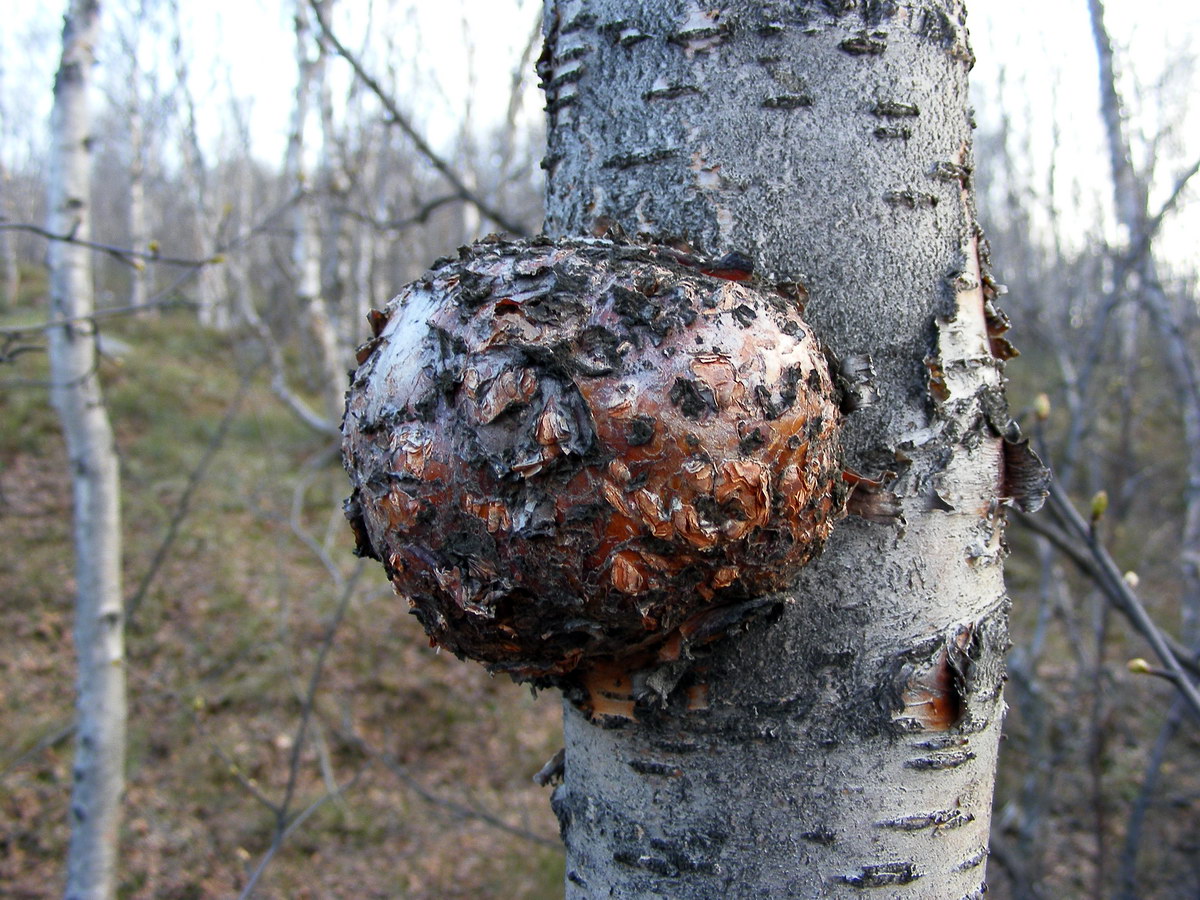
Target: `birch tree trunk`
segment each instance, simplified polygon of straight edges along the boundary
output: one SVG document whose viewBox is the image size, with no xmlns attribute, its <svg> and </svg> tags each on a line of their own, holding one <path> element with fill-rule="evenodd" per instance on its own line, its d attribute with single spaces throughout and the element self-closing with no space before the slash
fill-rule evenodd
<svg viewBox="0 0 1200 900">
<path fill-rule="evenodd" d="M 70 814 L 71 833 L 66 890 L 67 898 L 108 898 L 115 895 L 118 837 L 124 778 L 126 704 L 120 557 L 119 480 L 114 438 L 98 383 L 90 250 L 58 240 L 49 244 L 51 319 L 60 324 L 48 330 L 53 399 L 66 437 L 74 497 L 74 532 L 76 592 L 75 648 L 78 660 L 76 746 Z M 63 54 L 55 82 L 47 230 L 87 240 L 90 233 L 90 124 L 88 94 L 99 23 L 99 4 L 94 0 L 71 0 L 63 30 Z"/>
<path fill-rule="evenodd" d="M 871 474 L 892 468 L 908 524 L 901 531 L 850 519 L 839 525 L 822 557 L 807 568 L 778 621 L 726 643 L 705 662 L 702 709 L 664 719 L 600 728 L 567 703 L 565 780 L 553 799 L 568 849 L 568 897 L 885 897 L 957 900 L 981 895 L 1001 718 L 1007 603 L 1002 576 L 1004 466 L 1008 420 L 1001 388 L 1001 327 L 973 206 L 967 76 L 971 63 L 961 2 L 749 2 L 548 0 L 543 68 L 549 115 L 547 231 L 554 235 L 584 232 L 603 214 L 633 231 L 682 236 L 707 254 L 747 251 L 764 271 L 803 282 L 809 294 L 806 318 L 838 356 L 871 354 L 881 400 L 850 417 L 847 465 Z"/>
</svg>

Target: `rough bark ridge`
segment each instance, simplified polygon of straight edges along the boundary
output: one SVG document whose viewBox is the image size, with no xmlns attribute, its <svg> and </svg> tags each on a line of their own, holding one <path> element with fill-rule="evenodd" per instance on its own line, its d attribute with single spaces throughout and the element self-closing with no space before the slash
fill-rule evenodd
<svg viewBox="0 0 1200 900">
<path fill-rule="evenodd" d="M 707 660 L 708 707 L 685 715 L 603 728 L 567 704 L 565 781 L 554 800 L 568 847 L 569 897 L 913 897 L 957 900 L 981 893 L 1002 702 L 1002 654 L 1007 642 L 1000 499 L 1018 494 L 1020 447 L 1005 440 L 1008 422 L 1000 385 L 1006 345 L 973 209 L 967 79 L 970 60 L 961 2 L 737 2 L 560 0 L 548 3 L 542 72 L 550 115 L 548 233 L 574 235 L 605 214 L 632 230 L 685 237 L 709 256 L 740 249 L 776 278 L 802 281 L 810 292 L 806 318 L 839 356 L 871 355 L 881 401 L 851 417 L 846 437 L 850 466 L 869 473 L 893 469 L 908 525 L 902 532 L 849 519 L 835 530 L 824 556 L 806 569 L 780 622 L 730 642 Z"/>
<path fill-rule="evenodd" d="M 115 895 L 117 846 L 124 772 L 126 707 L 120 557 L 119 482 L 114 440 L 96 373 L 95 331 L 89 250 L 64 242 L 51 242 L 48 253 L 53 321 L 62 323 L 48 331 L 53 398 L 66 437 L 74 496 L 74 539 L 77 584 L 75 646 L 78 662 L 76 745 L 70 813 L 71 830 L 66 898 L 107 898 Z M 88 89 L 99 23 L 99 5 L 93 0 L 72 0 L 65 20 L 62 61 L 56 78 L 52 131 L 54 144 L 48 190 L 48 231 L 87 240 L 90 228 L 90 145 Z"/>
</svg>

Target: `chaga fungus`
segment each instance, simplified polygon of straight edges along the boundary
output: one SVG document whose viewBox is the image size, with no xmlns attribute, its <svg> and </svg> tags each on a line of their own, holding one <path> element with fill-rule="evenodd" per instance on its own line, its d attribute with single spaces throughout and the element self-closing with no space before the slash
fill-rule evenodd
<svg viewBox="0 0 1200 900">
<path fill-rule="evenodd" d="M 379 559 L 434 643 L 522 680 L 559 684 L 567 674 L 647 655 L 690 634 L 697 618 L 787 586 L 820 549 L 847 500 L 838 442 L 843 415 L 828 359 L 787 292 L 709 276 L 661 248 L 600 239 L 510 242 L 493 240 L 473 244 L 408 286 L 372 322 L 376 333 L 351 381 L 344 424 L 344 461 L 355 488 L 346 506 L 362 554 Z"/>
</svg>

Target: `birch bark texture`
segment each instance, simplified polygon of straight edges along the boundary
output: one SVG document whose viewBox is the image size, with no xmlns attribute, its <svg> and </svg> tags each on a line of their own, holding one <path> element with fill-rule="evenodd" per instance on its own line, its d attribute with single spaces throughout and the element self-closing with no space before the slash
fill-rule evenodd
<svg viewBox="0 0 1200 900">
<path fill-rule="evenodd" d="M 885 897 L 958 900 L 982 894 L 999 732 L 1008 605 L 1002 577 L 1006 409 L 1002 389 L 1003 327 L 973 206 L 967 74 L 972 63 L 961 2 L 697 2 L 683 0 L 548 0 L 542 68 L 549 117 L 547 233 L 557 236 L 586 232 L 600 215 L 611 217 L 628 231 L 682 237 L 704 253 L 749 252 L 761 273 L 805 284 L 809 295 L 805 318 L 838 356 L 871 355 L 880 401 L 850 417 L 846 463 L 867 475 L 893 470 L 907 522 L 901 530 L 847 519 L 790 594 L 777 623 L 755 625 L 702 662 L 706 708 L 634 723 L 593 722 L 565 703 L 565 779 L 553 799 L 568 850 L 567 897 Z"/>
<path fill-rule="evenodd" d="M 76 736 L 65 897 L 98 900 L 115 896 L 121 800 L 123 795 L 127 715 L 120 558 L 119 470 L 114 440 L 97 373 L 96 335 L 90 250 L 64 241 L 51 241 L 48 251 L 52 327 L 48 330 L 53 402 L 65 435 L 72 479 L 76 590 L 75 645 L 78 666 Z M 64 21 L 62 59 L 55 79 L 47 231 L 87 240 L 90 234 L 90 142 L 89 88 L 99 25 L 100 6 L 96 0 L 71 0 Z"/>
</svg>

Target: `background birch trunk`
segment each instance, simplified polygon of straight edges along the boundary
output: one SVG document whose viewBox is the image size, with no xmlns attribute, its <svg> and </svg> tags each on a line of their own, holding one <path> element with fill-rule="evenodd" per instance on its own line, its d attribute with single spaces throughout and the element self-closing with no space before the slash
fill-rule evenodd
<svg viewBox="0 0 1200 900">
<path fill-rule="evenodd" d="M 183 158 L 179 173 L 191 200 L 187 207 L 193 254 L 197 259 L 211 256 L 218 245 L 221 215 L 219 210 L 214 210 L 214 194 L 210 185 L 210 168 L 200 144 L 195 101 L 191 79 L 188 50 L 185 46 L 184 29 L 179 0 L 169 0 L 173 32 L 171 47 L 175 72 L 174 90 L 180 127 L 179 148 Z M 194 297 L 199 321 L 204 325 L 219 331 L 229 330 L 232 320 L 222 268 L 216 265 L 204 265 L 197 270 Z"/>
<path fill-rule="evenodd" d="M 706 662 L 707 708 L 665 721 L 602 729 L 566 705 L 566 777 L 554 800 L 568 848 L 567 896 L 672 896 L 862 897 L 864 888 L 884 888 L 888 897 L 959 900 L 982 893 L 998 736 L 1007 604 L 1001 570 L 1003 519 L 998 510 L 1007 417 L 988 327 L 998 323 L 973 208 L 967 74 L 971 62 L 961 2 L 897 4 L 727 2 L 717 9 L 684 0 L 639 5 L 605 0 L 550 0 L 542 69 L 549 113 L 547 231 L 555 235 L 584 232 L 603 214 L 633 231 L 682 236 L 706 253 L 749 252 L 763 272 L 804 282 L 810 297 L 805 317 L 839 356 L 872 355 L 881 401 L 850 418 L 847 464 L 870 475 L 892 468 L 908 522 L 902 532 L 852 519 L 838 526 L 823 556 L 807 568 L 779 622 L 728 643 Z"/>
<path fill-rule="evenodd" d="M 129 247 L 138 252 L 147 252 L 150 244 L 146 204 L 146 160 L 145 105 L 140 30 L 134 30 L 129 36 L 125 46 L 129 71 L 128 94 L 126 102 L 129 154 L 128 183 L 128 217 Z M 149 300 L 149 277 L 145 266 L 140 264 L 131 268 L 129 302 L 130 306 L 144 306 Z M 149 15 L 144 0 L 137 8 L 137 22 L 143 22 Z"/>
<path fill-rule="evenodd" d="M 4 310 L 16 303 L 20 284 L 20 275 L 14 239 L 8 232 L 0 231 L 0 310 Z M 11 192 L 11 175 L 0 158 L 0 220 L 9 218 L 12 205 L 9 196 Z"/>
<path fill-rule="evenodd" d="M 317 383 L 321 386 L 325 420 L 338 422 L 343 402 L 345 364 L 323 289 L 321 274 L 322 234 L 319 225 L 314 181 L 307 160 L 307 132 L 314 99 L 319 103 L 325 80 L 326 55 L 322 46 L 314 39 L 307 0 L 296 0 L 295 20 L 297 79 L 295 103 L 285 162 L 285 178 L 297 195 L 293 218 L 292 265 L 298 311 L 308 326 L 314 346 L 317 365 Z M 319 8 L 326 18 L 332 9 L 332 0 L 322 0 Z"/>
<path fill-rule="evenodd" d="M 71 832 L 66 893 L 67 898 L 109 898 L 115 894 L 118 838 L 124 778 L 126 708 L 118 469 L 113 436 L 98 379 L 90 249 L 62 241 L 51 241 L 48 251 L 52 320 L 60 325 L 48 329 L 53 401 L 66 438 L 73 487 L 76 600 L 75 648 L 78 659 L 76 745 L 70 813 Z M 99 23 L 99 4 L 93 0 L 72 0 L 65 19 L 61 64 L 55 81 L 52 125 L 53 145 L 48 191 L 48 232 L 88 240 L 90 233 L 90 124 L 88 94 Z"/>
</svg>

